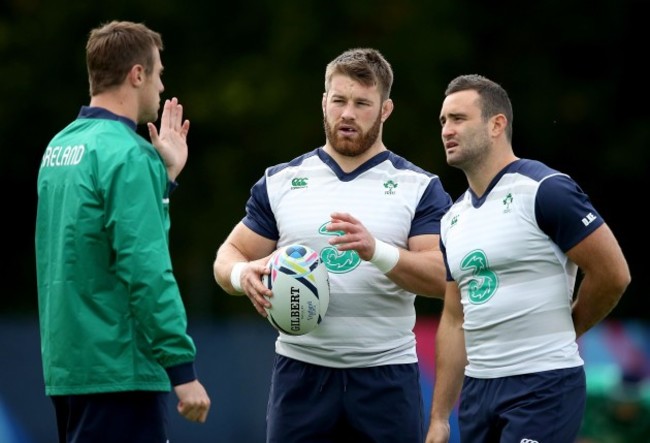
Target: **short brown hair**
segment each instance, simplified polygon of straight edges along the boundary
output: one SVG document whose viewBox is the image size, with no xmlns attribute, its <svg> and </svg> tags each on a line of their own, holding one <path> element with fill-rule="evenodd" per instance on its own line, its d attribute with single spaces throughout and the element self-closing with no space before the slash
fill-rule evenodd
<svg viewBox="0 0 650 443">
<path fill-rule="evenodd" d="M 346 51 L 334 59 L 327 65 L 325 75 L 325 92 L 329 90 L 331 79 L 334 74 L 343 74 L 366 86 L 372 86 L 377 85 L 383 101 L 389 98 L 393 81 L 393 72 L 391 66 L 381 53 L 375 49 L 369 48 L 354 48 Z"/>
<path fill-rule="evenodd" d="M 163 46 L 161 34 L 151 30 L 143 24 L 126 21 L 110 21 L 91 31 L 86 46 L 86 59 L 90 90 L 90 95 L 94 96 L 122 83 L 130 69 L 136 64 L 142 64 L 147 74 L 151 73 L 154 67 L 153 50 L 155 48 L 162 52 Z"/>
<path fill-rule="evenodd" d="M 445 97 L 453 93 L 468 90 L 473 90 L 478 93 L 482 119 L 485 121 L 497 114 L 504 114 L 508 122 L 506 129 L 506 135 L 509 141 L 512 141 L 513 125 L 513 118 L 514 120 L 512 105 L 506 90 L 499 84 L 481 75 L 475 74 L 470 74 L 466 75 L 461 75 L 455 78 L 449 83 L 445 92 Z"/>
</svg>

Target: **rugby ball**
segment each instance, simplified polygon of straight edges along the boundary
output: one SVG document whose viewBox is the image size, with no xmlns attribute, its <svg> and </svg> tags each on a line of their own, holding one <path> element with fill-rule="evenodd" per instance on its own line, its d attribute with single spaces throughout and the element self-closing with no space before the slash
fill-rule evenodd
<svg viewBox="0 0 650 443">
<path fill-rule="evenodd" d="M 272 254 L 268 263 L 271 272 L 262 278 L 263 284 L 273 292 L 269 300 L 273 306 L 266 308 L 268 320 L 274 328 L 283 333 L 291 335 L 303 335 L 315 329 L 322 321 L 328 308 L 330 295 L 329 278 L 327 268 L 319 256 L 318 252 L 306 246 L 298 244 L 294 244 L 279 249 Z"/>
</svg>

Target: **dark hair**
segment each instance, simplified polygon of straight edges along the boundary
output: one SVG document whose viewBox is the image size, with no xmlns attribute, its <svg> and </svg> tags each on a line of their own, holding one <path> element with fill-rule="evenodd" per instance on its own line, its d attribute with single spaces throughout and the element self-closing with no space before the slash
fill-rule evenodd
<svg viewBox="0 0 650 443">
<path fill-rule="evenodd" d="M 344 52 L 329 63 L 326 68 L 325 77 L 325 92 L 329 90 L 331 79 L 334 74 L 343 74 L 366 86 L 372 86 L 377 85 L 383 101 L 389 98 L 393 81 L 393 74 L 391 66 L 379 51 L 371 48 L 354 48 Z"/>
<path fill-rule="evenodd" d="M 481 115 L 484 121 L 497 114 L 504 114 L 508 122 L 506 129 L 506 135 L 509 141 L 512 141 L 513 112 L 511 102 L 507 93 L 503 87 L 497 83 L 483 76 L 475 74 L 457 76 L 449 83 L 445 91 L 445 97 L 453 93 L 468 90 L 473 90 L 477 92 L 479 96 L 479 106 L 481 110 Z"/>
<path fill-rule="evenodd" d="M 90 90 L 90 95 L 94 96 L 122 83 L 130 70 L 135 64 L 142 64 L 146 74 L 150 74 L 154 68 L 154 49 L 163 50 L 161 34 L 151 30 L 143 24 L 126 21 L 110 21 L 91 31 L 86 46 L 86 59 Z"/>
</svg>

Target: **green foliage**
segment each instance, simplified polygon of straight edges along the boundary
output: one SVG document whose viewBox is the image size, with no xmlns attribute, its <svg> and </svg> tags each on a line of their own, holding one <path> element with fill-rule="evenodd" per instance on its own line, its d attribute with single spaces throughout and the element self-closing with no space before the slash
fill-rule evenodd
<svg viewBox="0 0 650 443">
<path fill-rule="evenodd" d="M 242 215 L 250 186 L 262 175 L 265 166 L 289 160 L 324 143 L 321 102 L 325 65 L 343 50 L 357 46 L 374 46 L 385 54 L 395 70 L 395 82 L 392 93 L 396 109 L 384 128 L 384 140 L 391 150 L 440 175 L 454 199 L 467 187 L 461 173 L 446 166 L 440 140 L 438 113 L 447 81 L 461 73 L 479 72 L 495 79 L 508 89 L 515 108 L 514 145 L 519 156 L 537 158 L 576 177 L 619 237 L 633 268 L 642 260 L 629 216 L 630 193 L 647 173 L 649 129 L 647 115 L 633 113 L 624 100 L 630 93 L 626 79 L 634 73 L 633 60 L 612 55 L 640 39 L 641 26 L 633 2 L 601 1 L 589 6 L 589 13 L 566 2 L 520 3 L 497 9 L 490 3 L 405 0 L 401 2 L 361 0 L 320 2 L 280 0 L 226 2 L 217 6 L 205 0 L 178 2 L 172 0 L 96 2 L 77 0 L 9 0 L 0 7 L 0 105 L 1 175 L 5 184 L 4 218 L 8 219 L 11 238 L 15 238 L 6 280 L 11 282 L 0 308 L 33 312 L 36 306 L 33 243 L 36 174 L 42 152 L 51 136 L 75 117 L 80 107 L 89 101 L 83 48 L 89 29 L 114 18 L 142 21 L 163 34 L 166 97 L 179 96 L 191 121 L 189 162 L 179 179 L 181 185 L 173 195 L 171 243 L 176 273 L 190 312 L 223 315 L 241 312 L 254 314 L 249 302 L 225 296 L 212 279 L 212 261 L 217 248 Z M 632 286 L 617 311 L 622 314 L 639 315 Z"/>
</svg>

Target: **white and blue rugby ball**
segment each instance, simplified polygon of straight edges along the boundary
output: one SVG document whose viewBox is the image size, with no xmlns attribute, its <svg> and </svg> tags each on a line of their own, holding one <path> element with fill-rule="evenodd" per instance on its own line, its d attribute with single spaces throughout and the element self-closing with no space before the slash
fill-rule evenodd
<svg viewBox="0 0 650 443">
<path fill-rule="evenodd" d="M 329 276 L 325 265 L 320 258 L 318 252 L 306 246 L 298 244 L 293 244 L 277 250 L 270 258 L 268 265 L 271 273 L 263 276 L 263 284 L 272 291 L 273 295 L 269 299 L 272 304 L 271 308 L 265 308 L 268 314 L 267 318 L 273 327 L 279 331 L 291 335 L 303 335 L 315 329 L 322 321 L 328 308 L 330 295 Z"/>
</svg>

